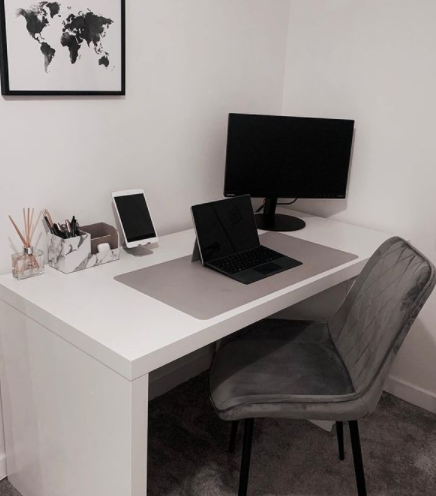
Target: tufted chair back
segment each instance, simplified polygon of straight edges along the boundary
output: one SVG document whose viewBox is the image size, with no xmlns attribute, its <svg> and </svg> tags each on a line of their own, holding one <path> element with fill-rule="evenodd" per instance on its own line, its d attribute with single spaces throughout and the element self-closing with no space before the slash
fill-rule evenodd
<svg viewBox="0 0 436 496">
<path fill-rule="evenodd" d="M 365 393 L 376 380 L 380 384 L 384 382 L 394 359 L 410 328 L 435 286 L 435 269 L 432 263 L 412 246 L 401 238 L 396 237 L 388 240 L 375 252 L 359 276 L 342 306 L 329 322 L 331 336 L 348 371 L 356 392 Z"/>
</svg>

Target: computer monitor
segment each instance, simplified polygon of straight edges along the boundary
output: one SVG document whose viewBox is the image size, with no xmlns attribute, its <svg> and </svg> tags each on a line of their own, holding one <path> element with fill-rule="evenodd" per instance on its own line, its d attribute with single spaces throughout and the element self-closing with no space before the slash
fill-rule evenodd
<svg viewBox="0 0 436 496">
<path fill-rule="evenodd" d="M 224 195 L 228 197 L 245 194 L 266 199 L 264 213 L 255 217 L 259 228 L 267 230 L 290 231 L 301 229 L 306 225 L 301 219 L 275 213 L 278 198 L 342 199 L 346 197 L 347 185 L 353 138 L 354 124 L 352 120 L 238 114 L 230 114 L 229 118 Z"/>
</svg>

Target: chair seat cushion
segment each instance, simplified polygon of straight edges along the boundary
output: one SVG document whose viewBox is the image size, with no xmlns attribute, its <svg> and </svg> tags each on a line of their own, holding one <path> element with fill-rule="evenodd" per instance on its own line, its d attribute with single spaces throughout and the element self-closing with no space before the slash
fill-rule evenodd
<svg viewBox="0 0 436 496">
<path fill-rule="evenodd" d="M 225 420 L 259 417 L 323 418 L 328 419 L 330 415 L 322 411 L 329 408 L 328 402 L 353 393 L 354 389 L 347 370 L 331 339 L 327 323 L 268 319 L 242 330 L 223 343 L 217 353 L 211 368 L 210 377 L 211 398 L 218 415 Z M 312 401 L 319 414 L 311 416 L 313 408 L 307 408 Z"/>
</svg>

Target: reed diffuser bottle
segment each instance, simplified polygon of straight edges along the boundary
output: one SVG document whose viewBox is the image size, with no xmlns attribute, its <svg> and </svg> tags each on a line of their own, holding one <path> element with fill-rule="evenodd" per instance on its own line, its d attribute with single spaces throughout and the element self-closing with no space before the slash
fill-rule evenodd
<svg viewBox="0 0 436 496">
<path fill-rule="evenodd" d="M 29 209 L 23 209 L 24 229 L 24 235 L 20 230 L 10 215 L 9 217 L 23 245 L 23 252 L 12 254 L 12 273 L 15 278 L 20 280 L 25 279 L 43 274 L 44 270 L 44 255 L 42 251 L 33 248 L 32 242 L 35 231 L 41 217 L 41 213 L 39 216 L 37 221 L 33 225 L 34 209 L 27 208 Z"/>
</svg>

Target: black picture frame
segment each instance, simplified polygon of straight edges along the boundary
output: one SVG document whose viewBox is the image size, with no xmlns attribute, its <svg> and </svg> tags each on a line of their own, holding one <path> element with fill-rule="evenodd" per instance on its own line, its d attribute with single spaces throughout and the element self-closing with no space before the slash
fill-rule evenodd
<svg viewBox="0 0 436 496">
<path fill-rule="evenodd" d="M 121 5 L 121 91 L 55 91 L 11 90 L 9 84 L 9 72 L 6 27 L 5 0 L 0 0 L 0 73 L 1 95 L 6 96 L 126 96 L 126 4 L 125 0 L 119 0 Z"/>
</svg>

